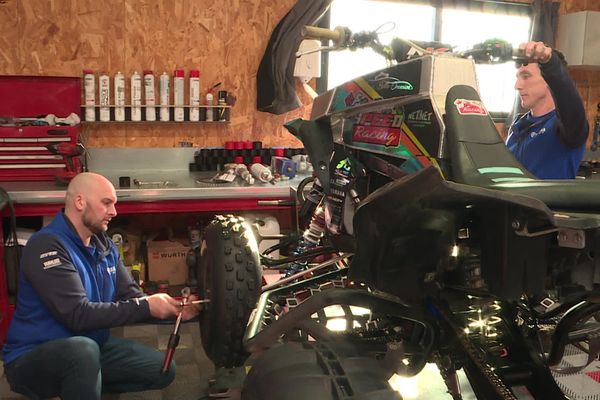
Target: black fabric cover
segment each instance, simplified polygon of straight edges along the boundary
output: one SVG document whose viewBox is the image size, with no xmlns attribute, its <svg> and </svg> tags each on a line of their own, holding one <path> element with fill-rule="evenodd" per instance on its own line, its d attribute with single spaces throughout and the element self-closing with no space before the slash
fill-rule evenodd
<svg viewBox="0 0 600 400">
<path fill-rule="evenodd" d="M 305 25 L 313 25 L 328 8 L 332 0 L 299 0 L 279 23 L 273 31 L 257 72 L 257 110 L 279 115 L 299 107 L 301 103 L 296 93 L 293 73 L 295 67 L 296 53 L 302 40 L 300 34 L 301 28 Z"/>
</svg>

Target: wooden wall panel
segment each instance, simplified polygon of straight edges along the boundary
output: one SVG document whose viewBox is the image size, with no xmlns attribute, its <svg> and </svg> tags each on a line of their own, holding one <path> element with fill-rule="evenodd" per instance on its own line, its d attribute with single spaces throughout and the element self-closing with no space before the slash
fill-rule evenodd
<svg viewBox="0 0 600 400">
<path fill-rule="evenodd" d="M 298 142 L 281 127 L 284 122 L 297 116 L 308 117 L 311 101 L 306 96 L 302 96 L 305 106 L 287 115 L 277 116 L 256 111 L 256 72 L 273 29 L 297 0 L 225 0 L 212 2 L 192 0 L 4 0 L 0 5 L 0 74 L 79 76 L 84 67 L 112 75 L 121 70 L 127 77 L 137 70 L 153 69 L 156 79 L 164 70 L 171 75 L 175 68 L 189 69 L 201 69 L 201 86 L 203 96 L 208 86 L 222 81 L 221 88 L 229 91 L 238 98 L 231 112 L 231 122 L 227 124 L 187 123 L 101 124 L 85 125 L 83 135 L 89 147 L 171 147 L 183 142 L 189 142 L 196 146 L 217 146 L 230 139 L 261 140 L 268 146 L 279 145 L 298 146 Z"/>
</svg>

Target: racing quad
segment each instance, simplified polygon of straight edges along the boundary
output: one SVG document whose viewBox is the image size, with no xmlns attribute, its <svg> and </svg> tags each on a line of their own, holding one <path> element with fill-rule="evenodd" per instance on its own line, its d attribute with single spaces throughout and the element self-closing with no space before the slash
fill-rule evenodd
<svg viewBox="0 0 600 400">
<path fill-rule="evenodd" d="M 462 398 L 457 373 L 462 368 L 479 399 L 516 399 L 515 387 L 525 388 L 536 399 L 597 399 L 600 394 L 595 361 L 600 350 L 600 294 L 595 285 L 598 276 L 597 257 L 600 246 L 600 180 L 540 181 L 523 168 L 506 148 L 478 93 L 474 62 L 512 59 L 512 50 L 507 44 L 487 42 L 468 54 L 454 54 L 403 42 L 390 48 L 380 45 L 373 34 L 352 34 L 344 28 L 331 31 L 309 28 L 310 35 L 344 40 L 340 46 L 371 45 L 397 63 L 338 86 L 315 99 L 310 120 L 294 120 L 285 126 L 303 142 L 315 171 L 313 185 L 300 188 L 303 200 L 299 213 L 303 232 L 287 262 L 285 278 L 261 288 L 261 268 L 274 266 L 275 261 L 258 254 L 250 226 L 237 216 L 219 217 L 208 227 L 202 243 L 199 271 L 200 295 L 212 300 L 201 321 L 203 345 L 217 366 L 234 367 L 246 362 L 251 365 L 241 394 L 244 400 L 296 399 L 400 399 L 400 395 L 387 383 L 391 375 L 416 376 L 428 362 L 436 364 L 453 400 Z"/>
</svg>

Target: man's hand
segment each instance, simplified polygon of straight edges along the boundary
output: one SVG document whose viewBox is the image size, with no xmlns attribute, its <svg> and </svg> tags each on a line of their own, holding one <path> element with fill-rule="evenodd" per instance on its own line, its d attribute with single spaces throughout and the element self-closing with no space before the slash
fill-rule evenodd
<svg viewBox="0 0 600 400">
<path fill-rule="evenodd" d="M 536 62 L 544 64 L 550 60 L 552 53 L 552 48 L 546 46 L 543 42 L 538 42 L 532 41 L 530 42 L 522 43 L 519 47 L 523 52 L 527 58 L 533 62 Z"/>
<path fill-rule="evenodd" d="M 152 317 L 160 319 L 165 319 L 174 317 L 178 313 L 179 309 L 180 302 L 172 297 L 165 293 L 158 293 L 147 297 L 146 298 L 149 304 L 150 312 Z"/>
<path fill-rule="evenodd" d="M 187 302 L 188 302 L 183 308 L 183 312 L 182 319 L 185 321 L 189 320 L 193 318 L 198 315 L 203 305 L 199 304 L 192 304 L 191 302 L 198 299 L 199 298 L 195 295 L 190 295 L 188 298 Z"/>
</svg>

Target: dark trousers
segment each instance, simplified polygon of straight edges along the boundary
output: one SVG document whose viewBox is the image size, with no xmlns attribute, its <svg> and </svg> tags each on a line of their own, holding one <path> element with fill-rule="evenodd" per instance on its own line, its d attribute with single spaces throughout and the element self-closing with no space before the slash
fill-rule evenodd
<svg viewBox="0 0 600 400">
<path fill-rule="evenodd" d="M 175 366 L 172 362 L 169 374 L 160 374 L 164 354 L 133 340 L 110 337 L 102 347 L 88 337 L 76 336 L 69 338 L 50 341 L 36 347 L 31 351 L 4 366 L 7 379 L 13 391 L 20 393 L 32 399 L 44 399 L 59 396 L 63 400 L 101 399 L 101 393 L 118 393 L 161 389 L 169 385 L 175 377 Z"/>
</svg>

